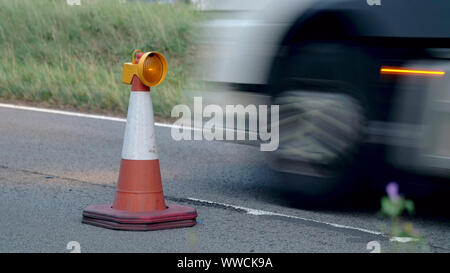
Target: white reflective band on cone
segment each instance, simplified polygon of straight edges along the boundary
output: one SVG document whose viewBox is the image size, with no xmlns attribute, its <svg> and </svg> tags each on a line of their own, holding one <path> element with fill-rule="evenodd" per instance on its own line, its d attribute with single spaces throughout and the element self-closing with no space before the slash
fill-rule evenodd
<svg viewBox="0 0 450 273">
<path fill-rule="evenodd" d="M 154 124 L 154 117 L 151 97 L 150 92 L 146 91 L 142 92 L 138 91 L 132 91 L 130 95 L 129 109 L 128 110 L 126 127 L 122 152 L 122 159 L 135 160 L 153 160 L 158 159 L 158 156 L 156 148 Z"/>
</svg>

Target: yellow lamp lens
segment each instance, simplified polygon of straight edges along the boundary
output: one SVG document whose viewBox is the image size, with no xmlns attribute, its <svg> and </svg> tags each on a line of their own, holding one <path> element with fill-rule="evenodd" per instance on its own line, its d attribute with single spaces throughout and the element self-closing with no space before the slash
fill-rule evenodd
<svg viewBox="0 0 450 273">
<path fill-rule="evenodd" d="M 160 82 L 162 77 L 163 77 L 164 67 L 163 61 L 161 59 L 159 55 L 152 53 L 147 56 L 147 57 L 144 61 L 142 75 L 149 84 L 150 82 L 150 86 L 154 86 Z"/>
</svg>

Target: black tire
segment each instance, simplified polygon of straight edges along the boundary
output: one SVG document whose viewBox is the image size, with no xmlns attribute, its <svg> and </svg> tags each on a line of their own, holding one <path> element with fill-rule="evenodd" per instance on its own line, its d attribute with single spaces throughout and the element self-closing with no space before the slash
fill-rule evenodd
<svg viewBox="0 0 450 273">
<path fill-rule="evenodd" d="M 282 189 L 289 200 L 304 206 L 320 206 L 333 204 L 349 196 L 358 187 L 360 172 L 364 167 L 361 158 L 361 150 L 365 136 L 365 129 L 370 111 L 368 97 L 371 87 L 373 69 L 369 55 L 359 48 L 348 44 L 328 43 L 309 43 L 293 48 L 274 74 L 272 89 L 273 103 L 280 105 L 280 148 L 272 154 L 271 166 L 278 172 Z"/>
</svg>

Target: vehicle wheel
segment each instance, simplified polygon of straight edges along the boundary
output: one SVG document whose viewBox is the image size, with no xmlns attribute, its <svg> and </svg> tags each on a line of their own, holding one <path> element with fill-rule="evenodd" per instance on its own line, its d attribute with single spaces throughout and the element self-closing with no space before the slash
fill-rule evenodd
<svg viewBox="0 0 450 273">
<path fill-rule="evenodd" d="M 362 64 L 367 63 L 367 59 L 361 59 L 361 55 L 357 55 L 354 49 L 340 45 L 316 45 L 308 44 L 303 52 L 309 53 L 295 56 L 285 68 L 277 82 L 277 88 L 273 94 L 273 103 L 280 106 L 280 138 L 279 149 L 271 154 L 271 165 L 279 175 L 282 190 L 290 200 L 303 205 L 329 205 L 350 195 L 357 185 L 362 165 L 360 152 L 365 135 L 365 130 L 369 108 L 367 104 L 365 95 L 369 88 L 368 70 Z M 342 65 L 346 65 L 346 71 L 342 71 Z M 348 60 L 356 63 L 351 64 Z"/>
</svg>

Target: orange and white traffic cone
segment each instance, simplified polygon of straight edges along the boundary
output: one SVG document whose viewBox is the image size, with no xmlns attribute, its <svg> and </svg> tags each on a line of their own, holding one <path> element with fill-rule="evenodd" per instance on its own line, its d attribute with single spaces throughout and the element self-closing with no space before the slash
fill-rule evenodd
<svg viewBox="0 0 450 273">
<path fill-rule="evenodd" d="M 158 154 L 156 148 L 153 110 L 150 92 L 150 88 L 144 84 L 137 75 L 133 75 L 130 99 L 122 153 L 122 157 L 117 189 L 113 205 L 94 205 L 86 207 L 83 212 L 83 223 L 107 228 L 125 230 L 152 230 L 194 226 L 196 223 L 197 211 L 193 208 L 177 205 L 166 205 L 163 192 Z M 144 54 L 139 52 L 136 56 L 138 62 Z"/>
</svg>

